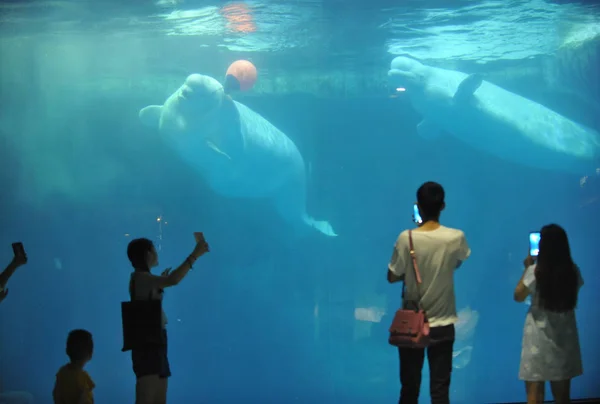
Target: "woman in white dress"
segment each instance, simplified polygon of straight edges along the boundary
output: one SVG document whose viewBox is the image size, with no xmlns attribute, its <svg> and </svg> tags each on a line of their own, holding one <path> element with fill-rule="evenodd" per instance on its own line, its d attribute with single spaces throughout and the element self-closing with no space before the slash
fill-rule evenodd
<svg viewBox="0 0 600 404">
<path fill-rule="evenodd" d="M 524 260 L 525 271 L 514 292 L 514 299 L 518 302 L 522 302 L 531 294 L 531 305 L 526 317 L 523 336 L 519 378 L 525 382 L 528 404 L 542 404 L 544 400 L 545 381 L 550 382 L 553 395 L 557 404 L 570 403 L 570 389 L 571 379 L 583 373 L 581 354 L 575 314 L 579 289 L 584 284 L 579 270 L 572 260 L 567 234 L 559 225 L 551 224 L 542 228 L 537 260 L 530 256 Z"/>
</svg>

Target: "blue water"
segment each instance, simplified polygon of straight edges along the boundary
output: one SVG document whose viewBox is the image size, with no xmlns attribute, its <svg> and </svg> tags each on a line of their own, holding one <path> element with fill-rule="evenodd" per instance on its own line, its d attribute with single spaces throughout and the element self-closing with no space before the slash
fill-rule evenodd
<svg viewBox="0 0 600 404">
<path fill-rule="evenodd" d="M 447 196 L 442 224 L 463 229 L 474 253 L 455 275 L 458 318 L 451 391 L 452 403 L 523 402 L 524 386 L 518 379 L 522 327 L 528 306 L 511 300 L 528 248 L 528 233 L 551 221 L 562 225 L 569 234 L 573 255 L 585 279 L 577 313 L 585 374 L 572 382 L 572 398 L 600 397 L 600 359 L 598 316 L 598 239 L 600 176 L 594 169 L 578 174 L 532 168 L 479 150 L 448 134 L 432 141 L 419 137 L 415 128 L 422 118 L 404 96 L 390 97 L 385 82 L 391 59 L 402 52 L 443 68 L 491 74 L 489 81 L 548 107 L 581 124 L 600 131 L 598 70 L 600 12 L 580 2 L 515 1 L 503 8 L 499 2 L 439 1 L 365 5 L 312 2 L 246 2 L 254 13 L 255 28 L 249 32 L 224 25 L 215 11 L 223 4 L 164 2 L 142 7 L 123 7 L 115 3 L 29 3 L 29 7 L 4 2 L 0 45 L 0 119 L 1 259 L 7 263 L 12 259 L 10 243 L 22 240 L 30 260 L 9 281 L 10 294 L 0 306 L 0 392 L 28 391 L 38 403 L 50 403 L 55 373 L 67 360 L 64 350 L 68 330 L 82 327 L 94 333 L 95 355 L 86 368 L 96 383 L 96 403 L 133 403 L 135 381 L 129 353 L 122 353 L 120 302 L 128 298 L 129 263 L 125 254 L 127 243 L 134 237 L 152 238 L 159 251 L 159 269 L 178 266 L 194 246 L 193 231 L 203 231 L 212 249 L 180 285 L 166 291 L 164 307 L 169 319 L 169 355 L 173 376 L 169 382 L 169 403 L 388 403 L 398 399 L 398 352 L 387 344 L 387 329 L 400 300 L 400 286 L 386 283 L 386 268 L 397 233 L 410 226 L 416 188 L 432 179 L 444 185 Z M 331 223 L 339 237 L 327 237 L 315 231 L 302 236 L 295 233 L 264 200 L 226 198 L 215 192 L 157 132 L 140 125 L 138 109 L 163 102 L 191 72 L 209 74 L 220 80 L 230 62 L 240 58 L 252 59 L 261 74 L 255 90 L 235 98 L 258 112 L 294 141 L 307 164 L 309 214 Z M 428 403 L 428 369 L 425 363 L 420 403 Z M 301 76 L 329 75 L 329 80 L 315 86 Z M 288 82 L 280 87 L 261 87 L 276 77 Z M 342 72 L 347 72 L 346 87 L 335 81 Z M 367 77 L 384 84 L 366 84 L 357 79 Z"/>
</svg>

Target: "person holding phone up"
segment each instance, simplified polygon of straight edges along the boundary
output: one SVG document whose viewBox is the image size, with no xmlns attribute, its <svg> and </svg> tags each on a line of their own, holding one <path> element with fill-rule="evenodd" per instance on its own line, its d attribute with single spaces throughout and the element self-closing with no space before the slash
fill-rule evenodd
<svg viewBox="0 0 600 404">
<path fill-rule="evenodd" d="M 514 300 L 521 303 L 531 294 L 531 304 L 526 317 L 523 331 L 519 379 L 525 382 L 527 404 L 543 404 L 545 397 L 545 382 L 549 381 L 556 404 L 570 404 L 570 388 L 572 379 L 583 374 L 582 359 L 575 313 L 580 289 L 584 283 L 580 270 L 572 258 L 567 234 L 563 228 L 555 224 L 550 224 L 543 227 L 539 235 L 539 251 L 535 243 L 538 238 L 530 236 L 530 253 L 523 262 L 525 269 L 514 291 Z"/>
<path fill-rule="evenodd" d="M 198 258 L 209 251 L 209 247 L 201 233 L 195 233 L 196 244 L 192 252 L 179 267 L 172 271 L 170 267 L 158 275 L 151 274 L 150 270 L 158 265 L 158 256 L 152 241 L 143 238 L 133 240 L 128 244 L 127 255 L 135 271 L 130 276 L 129 290 L 132 301 L 162 301 L 164 289 L 178 284 L 188 273 Z M 167 318 L 161 307 L 161 316 L 162 334 L 159 343 L 142 343 L 131 348 L 133 369 L 136 376 L 136 404 L 166 404 L 168 379 L 171 375 L 170 367 L 167 355 L 167 334 L 166 330 Z"/>
<path fill-rule="evenodd" d="M 417 191 L 417 204 L 413 211 L 413 219 L 418 228 L 402 231 L 397 238 L 387 270 L 387 280 L 391 283 L 404 281 L 404 292 L 402 298 L 402 309 L 415 310 L 414 304 L 426 313 L 428 321 L 430 344 L 426 347 L 398 347 L 400 367 L 400 403 L 417 403 L 419 399 L 425 352 L 429 363 L 431 403 L 436 404 L 448 404 L 449 400 L 455 333 L 455 324 L 458 320 L 454 284 L 454 272 L 472 253 L 463 230 L 443 226 L 440 222 L 440 216 L 445 207 L 445 191 L 441 184 L 429 181 L 421 185 Z"/>
<path fill-rule="evenodd" d="M 17 268 L 27 263 L 27 256 L 24 250 L 22 243 L 13 243 L 13 249 L 14 255 L 13 259 L 0 275 L 0 304 L 7 296 L 9 291 L 6 287 L 7 282 L 13 275 Z"/>
</svg>

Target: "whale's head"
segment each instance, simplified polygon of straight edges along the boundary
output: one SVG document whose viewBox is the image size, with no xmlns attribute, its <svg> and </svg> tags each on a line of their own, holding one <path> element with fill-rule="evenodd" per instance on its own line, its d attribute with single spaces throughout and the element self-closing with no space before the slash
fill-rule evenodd
<svg viewBox="0 0 600 404">
<path fill-rule="evenodd" d="M 417 61 L 407 57 L 401 56 L 393 59 L 391 63 L 390 69 L 388 72 L 388 78 L 389 84 L 395 88 L 403 88 L 412 89 L 421 87 L 425 81 L 424 72 L 424 65 Z"/>
<path fill-rule="evenodd" d="M 208 115 L 217 109 L 221 106 L 225 95 L 223 86 L 215 79 L 209 76 L 198 74 L 191 74 L 186 79 L 184 83 L 172 97 L 177 104 L 177 107 L 182 115 L 187 116 L 191 115 L 197 119 Z"/>
<path fill-rule="evenodd" d="M 151 106 L 143 109 L 140 113 L 140 117 L 147 126 L 156 127 L 164 134 L 179 136 L 194 133 L 198 134 L 200 130 L 205 132 L 214 120 L 213 118 L 223 104 L 226 97 L 223 86 L 215 79 L 209 76 L 198 74 L 190 74 L 177 90 L 169 96 L 163 105 L 159 107 Z"/>
<path fill-rule="evenodd" d="M 199 149 L 210 142 L 217 130 L 220 120 L 219 112 L 228 98 L 224 92 L 223 86 L 215 79 L 209 76 L 198 74 L 190 74 L 177 90 L 169 96 L 163 105 L 151 105 L 140 110 L 139 115 L 141 122 L 146 126 L 158 129 L 171 146 L 187 153 L 196 146 L 200 145 Z"/>
</svg>

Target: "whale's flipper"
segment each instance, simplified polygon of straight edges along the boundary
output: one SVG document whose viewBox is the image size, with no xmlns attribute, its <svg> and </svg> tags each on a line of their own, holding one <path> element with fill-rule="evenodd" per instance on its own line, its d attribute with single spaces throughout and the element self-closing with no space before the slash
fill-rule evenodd
<svg viewBox="0 0 600 404">
<path fill-rule="evenodd" d="M 476 73 L 470 75 L 466 78 L 460 83 L 456 92 L 453 97 L 456 102 L 462 102 L 470 100 L 475 92 L 481 85 L 483 81 L 483 75 Z"/>
<path fill-rule="evenodd" d="M 142 123 L 146 126 L 152 128 L 158 128 L 162 111 L 162 106 L 158 105 L 150 105 L 140 110 L 139 117 Z"/>
<path fill-rule="evenodd" d="M 430 121 L 424 120 L 420 122 L 417 126 L 417 130 L 419 135 L 424 138 L 430 140 L 438 138 L 442 135 L 442 131 L 440 127 Z"/>
<path fill-rule="evenodd" d="M 206 143 L 208 147 L 220 155 L 227 158 L 228 160 L 232 160 L 230 156 L 226 153 L 224 152 L 217 146 L 211 141 L 207 140 Z"/>
<path fill-rule="evenodd" d="M 319 221 L 305 214 L 303 218 L 304 223 L 309 226 L 314 228 L 323 234 L 330 237 L 338 237 L 334 230 L 330 223 L 326 221 Z"/>
<path fill-rule="evenodd" d="M 297 234 L 306 234 L 308 229 L 315 229 L 325 235 L 331 237 L 337 236 L 331 224 L 326 221 L 320 221 L 316 220 L 306 213 L 306 207 L 305 178 L 297 178 L 296 180 L 285 183 L 278 191 L 273 200 L 275 207 L 283 219 L 294 228 Z"/>
</svg>

